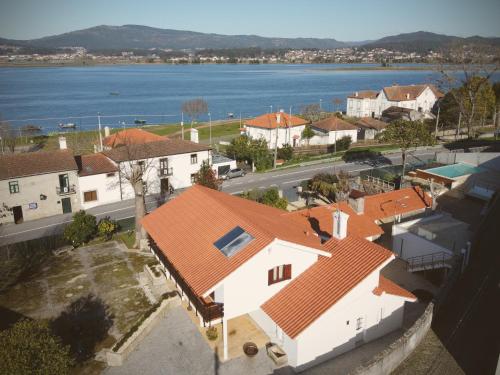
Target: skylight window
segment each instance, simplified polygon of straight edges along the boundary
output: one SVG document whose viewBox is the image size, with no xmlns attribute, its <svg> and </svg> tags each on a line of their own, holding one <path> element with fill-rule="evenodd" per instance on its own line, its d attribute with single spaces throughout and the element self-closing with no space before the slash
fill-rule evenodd
<svg viewBox="0 0 500 375">
<path fill-rule="evenodd" d="M 230 257 L 242 249 L 250 242 L 255 238 L 252 236 L 243 229 L 238 226 L 223 236 L 215 242 L 214 241 L 214 246 L 218 248 L 226 257 Z"/>
</svg>

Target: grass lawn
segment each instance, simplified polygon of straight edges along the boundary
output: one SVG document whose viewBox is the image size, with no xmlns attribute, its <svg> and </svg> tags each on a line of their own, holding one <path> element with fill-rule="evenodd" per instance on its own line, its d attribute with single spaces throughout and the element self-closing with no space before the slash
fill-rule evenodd
<svg viewBox="0 0 500 375">
<path fill-rule="evenodd" d="M 116 237 L 117 239 L 122 241 L 129 249 L 133 249 L 133 246 L 135 242 L 135 232 L 133 231 L 129 231 L 125 232 L 121 232 L 116 235 Z"/>
</svg>

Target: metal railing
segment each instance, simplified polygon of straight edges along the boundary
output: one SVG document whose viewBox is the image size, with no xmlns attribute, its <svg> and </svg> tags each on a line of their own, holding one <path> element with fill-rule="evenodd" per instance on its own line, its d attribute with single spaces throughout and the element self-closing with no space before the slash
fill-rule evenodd
<svg viewBox="0 0 500 375">
<path fill-rule="evenodd" d="M 162 168 L 158 170 L 158 176 L 161 177 L 165 177 L 173 175 L 173 168 L 171 167 L 169 168 Z"/>
<path fill-rule="evenodd" d="M 56 193 L 59 195 L 64 195 L 75 194 L 76 192 L 76 187 L 73 183 L 72 185 L 64 186 L 57 186 L 56 189 Z"/>
<path fill-rule="evenodd" d="M 391 182 L 375 177 L 369 175 L 365 177 L 365 180 L 371 183 L 380 187 L 385 190 L 391 191 L 395 189 L 395 184 Z"/>
<path fill-rule="evenodd" d="M 443 251 L 441 252 L 427 254 L 420 256 L 411 257 L 406 259 L 407 267 L 407 271 L 420 270 L 442 268 L 447 267 L 451 267 L 449 261 L 452 257 L 451 255 Z"/>
</svg>

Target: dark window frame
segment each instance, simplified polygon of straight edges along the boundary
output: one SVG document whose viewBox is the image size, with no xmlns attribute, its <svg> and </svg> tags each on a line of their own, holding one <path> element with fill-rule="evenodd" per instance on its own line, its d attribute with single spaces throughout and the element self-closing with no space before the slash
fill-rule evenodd
<svg viewBox="0 0 500 375">
<path fill-rule="evenodd" d="M 195 164 L 199 163 L 198 162 L 198 155 L 195 153 L 190 155 L 190 160 L 192 165 Z"/>
<path fill-rule="evenodd" d="M 13 194 L 20 193 L 19 181 L 17 180 L 13 181 L 9 181 L 9 190 L 10 194 Z"/>
<path fill-rule="evenodd" d="M 91 191 L 85 191 L 83 194 L 84 203 L 97 201 L 98 199 L 97 190 L 93 190 Z M 87 194 L 89 194 L 91 195 L 90 199 L 87 199 Z"/>
<path fill-rule="evenodd" d="M 272 268 L 268 270 L 268 286 L 271 285 L 287 280 L 290 280 L 292 277 L 292 265 L 290 264 L 284 264 Z M 282 270 L 281 273 L 281 277 L 280 274 L 280 269 Z"/>
</svg>

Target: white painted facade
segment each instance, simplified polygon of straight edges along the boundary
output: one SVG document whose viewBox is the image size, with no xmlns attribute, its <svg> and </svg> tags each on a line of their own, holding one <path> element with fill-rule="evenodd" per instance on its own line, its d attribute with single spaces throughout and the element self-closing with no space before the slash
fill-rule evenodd
<svg viewBox="0 0 500 375">
<path fill-rule="evenodd" d="M 88 176 L 79 176 L 78 181 L 80 188 L 80 198 L 82 208 L 86 210 L 93 207 L 120 201 L 120 189 L 119 185 L 118 172 L 97 174 Z M 96 200 L 85 201 L 85 192 L 90 192 L 95 190 L 96 194 Z"/>
<path fill-rule="evenodd" d="M 280 148 L 287 144 L 289 144 L 294 147 L 297 147 L 305 144 L 307 142 L 302 139 L 302 133 L 305 129 L 305 125 L 300 125 L 298 126 L 273 129 L 245 125 L 246 129 L 246 133 L 250 138 L 255 139 L 264 139 L 267 143 L 269 149 L 274 149 L 276 144 L 276 135 L 278 138 L 277 143 Z"/>
<path fill-rule="evenodd" d="M 314 132 L 315 131 L 316 135 L 310 139 L 309 144 L 312 145 L 331 145 L 336 143 L 336 141 L 341 139 L 342 137 L 347 136 L 351 137 L 352 144 L 357 142 L 357 137 L 358 133 L 357 129 L 349 130 L 345 130 L 331 131 L 327 132 L 313 127 Z"/>
<path fill-rule="evenodd" d="M 376 115 L 377 99 L 348 97 L 347 102 L 346 115 L 349 117 L 371 117 Z"/>
</svg>

